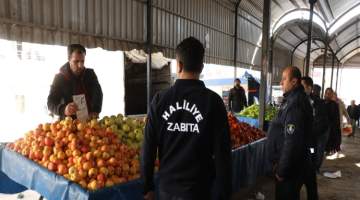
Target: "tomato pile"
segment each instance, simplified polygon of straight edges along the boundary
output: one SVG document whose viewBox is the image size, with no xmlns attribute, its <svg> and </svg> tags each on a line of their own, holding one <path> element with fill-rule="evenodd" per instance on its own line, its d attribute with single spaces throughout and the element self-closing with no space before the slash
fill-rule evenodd
<svg viewBox="0 0 360 200">
<path fill-rule="evenodd" d="M 259 129 L 253 127 L 246 123 L 240 122 L 239 122 L 235 116 L 229 113 L 228 116 L 228 123 L 229 121 L 231 140 L 233 150 L 234 149 L 246 144 L 253 142 L 262 138 L 266 135 Z"/>
</svg>

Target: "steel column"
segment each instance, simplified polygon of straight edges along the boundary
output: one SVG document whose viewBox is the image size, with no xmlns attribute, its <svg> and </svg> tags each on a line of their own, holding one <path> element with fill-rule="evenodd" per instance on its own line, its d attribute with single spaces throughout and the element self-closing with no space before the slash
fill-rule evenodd
<svg viewBox="0 0 360 200">
<path fill-rule="evenodd" d="M 340 62 L 338 62 L 337 70 L 336 81 L 336 86 L 335 91 L 337 92 L 338 85 L 338 81 L 339 71 Z"/>
<path fill-rule="evenodd" d="M 234 32 L 235 30 L 234 37 L 234 79 L 236 78 L 237 70 L 237 47 L 238 31 L 238 11 L 241 0 L 238 0 L 235 5 L 235 28 Z"/>
<path fill-rule="evenodd" d="M 151 71 L 152 55 L 151 57 L 152 51 L 152 9 L 152 0 L 148 0 L 147 3 L 147 52 L 148 56 L 147 61 L 147 109 L 149 112 L 151 101 Z"/>
<path fill-rule="evenodd" d="M 326 38 L 325 45 L 325 49 L 323 63 L 323 70 L 322 85 L 322 91 L 321 96 L 325 95 L 324 94 L 325 88 L 324 90 L 325 82 L 325 76 L 326 70 L 327 54 L 329 43 L 328 45 L 327 40 Z"/>
<path fill-rule="evenodd" d="M 262 37 L 262 61 L 261 59 L 262 65 L 260 87 L 259 101 L 260 105 L 259 121 L 259 125 L 261 129 L 264 129 L 265 113 L 266 100 L 267 80 L 268 75 L 269 71 L 269 44 L 270 28 L 270 24 L 271 14 L 270 16 L 271 9 L 270 4 L 271 6 L 271 1 L 267 0 L 264 0 L 263 13 Z"/>
<path fill-rule="evenodd" d="M 331 81 L 330 86 L 332 89 L 333 81 L 333 74 L 334 70 L 335 58 L 335 53 L 332 53 L 332 61 L 331 76 Z"/>
<path fill-rule="evenodd" d="M 306 59 L 305 72 L 305 76 L 308 76 L 309 72 L 310 60 L 311 42 L 312 38 L 312 26 L 313 20 L 314 8 L 314 4 L 315 4 L 317 0 L 309 0 L 310 6 L 310 14 L 308 28 L 308 41 L 307 46 Z"/>
<path fill-rule="evenodd" d="M 265 98 L 271 101 L 272 93 L 272 84 L 273 76 L 272 78 L 273 70 L 273 53 L 274 45 L 275 41 L 274 38 L 271 38 L 270 41 L 269 58 L 269 68 L 267 78 L 267 90 L 266 94 L 267 98 Z"/>
</svg>

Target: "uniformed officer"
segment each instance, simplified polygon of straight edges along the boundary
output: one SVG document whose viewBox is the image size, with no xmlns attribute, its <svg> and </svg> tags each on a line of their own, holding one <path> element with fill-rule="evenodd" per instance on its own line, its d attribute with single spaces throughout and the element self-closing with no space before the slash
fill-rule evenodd
<svg viewBox="0 0 360 200">
<path fill-rule="evenodd" d="M 157 94 L 153 99 L 148 115 L 142 152 L 141 165 L 142 174 L 145 184 L 144 199 L 154 199 L 154 185 L 153 178 L 155 161 L 157 152 L 160 162 L 159 175 L 159 199 L 195 200 L 202 199 L 206 200 L 211 198 L 211 188 L 215 179 L 219 195 L 216 199 L 229 199 L 231 195 L 231 152 L 229 130 L 226 110 L 221 97 L 214 92 L 206 88 L 203 82 L 198 79 L 203 68 L 204 46 L 196 39 L 191 37 L 182 41 L 176 48 L 177 72 L 178 79 L 171 88 Z"/>
<path fill-rule="evenodd" d="M 300 191 L 301 187 L 304 182 L 304 177 L 308 164 L 310 161 L 310 154 L 308 150 L 309 146 L 307 143 L 309 137 L 311 133 L 312 121 L 312 108 L 301 84 L 301 71 L 296 67 L 286 67 L 282 74 L 282 78 L 280 83 L 284 94 L 283 93 L 284 98 L 280 109 L 277 116 L 271 124 L 269 131 L 267 149 L 268 147 L 269 158 L 273 165 L 273 169 L 276 179 L 276 188 L 275 192 L 276 200 L 296 200 L 300 199 Z"/>
</svg>

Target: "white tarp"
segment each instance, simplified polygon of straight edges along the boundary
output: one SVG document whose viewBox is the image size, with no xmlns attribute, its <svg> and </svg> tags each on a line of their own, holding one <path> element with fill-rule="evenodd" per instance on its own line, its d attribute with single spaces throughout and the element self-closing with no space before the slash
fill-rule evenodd
<svg viewBox="0 0 360 200">
<path fill-rule="evenodd" d="M 125 51 L 125 53 L 126 57 L 130 59 L 133 63 L 146 63 L 147 61 L 147 57 L 148 55 L 142 50 L 132 49 L 134 50 L 129 51 Z M 152 69 L 161 69 L 171 61 L 171 59 L 169 59 L 163 56 L 164 55 L 160 52 L 156 52 L 158 53 L 154 53 L 150 54 L 152 55 Z"/>
</svg>

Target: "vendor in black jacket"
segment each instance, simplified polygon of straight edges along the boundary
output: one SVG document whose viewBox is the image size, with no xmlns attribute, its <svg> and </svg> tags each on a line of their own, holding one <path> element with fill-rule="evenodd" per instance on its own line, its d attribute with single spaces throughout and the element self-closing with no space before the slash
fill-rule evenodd
<svg viewBox="0 0 360 200">
<path fill-rule="evenodd" d="M 281 86 L 284 93 L 284 99 L 277 116 L 271 124 L 268 134 L 268 144 L 267 146 L 270 160 L 273 164 L 273 167 L 276 179 L 276 200 L 296 200 L 300 198 L 300 190 L 304 180 L 304 176 L 306 172 L 306 167 L 309 166 L 310 159 L 309 144 L 307 144 L 311 133 L 312 123 L 312 108 L 301 84 L 301 73 L 299 69 L 295 67 L 286 67 L 282 74 Z"/>
<path fill-rule="evenodd" d="M 234 86 L 229 92 L 228 104 L 229 110 L 230 112 L 234 112 L 237 113 L 244 109 L 243 108 L 247 106 L 247 102 L 244 88 L 240 85 L 241 83 L 240 79 L 236 78 L 234 82 L 235 85 Z"/>
<path fill-rule="evenodd" d="M 70 116 L 76 118 L 77 105 L 73 101 L 73 95 L 77 95 L 84 94 L 85 96 L 88 112 L 90 118 L 97 118 L 100 112 L 101 112 L 103 95 L 102 90 L 95 73 L 93 69 L 85 68 L 84 64 L 86 52 L 85 48 L 79 44 L 72 44 L 68 46 L 68 62 L 61 67 L 59 73 L 55 75 L 48 97 L 47 105 L 52 114 L 58 115 L 63 120 L 66 116 Z"/>
<path fill-rule="evenodd" d="M 154 164 L 157 154 L 160 162 L 160 167 L 158 172 L 159 180 L 159 200 L 173 199 L 196 200 L 202 199 L 207 200 L 211 197 L 211 189 L 215 179 L 219 196 L 214 199 L 230 200 L 231 192 L 231 152 L 229 130 L 226 110 L 221 97 L 214 92 L 206 88 L 203 82 L 198 79 L 203 68 L 204 49 L 202 44 L 196 38 L 190 37 L 181 42 L 176 48 L 177 74 L 178 78 L 172 87 L 155 95 L 149 108 L 141 159 L 141 171 L 145 184 L 144 199 L 154 199 Z"/>
</svg>

